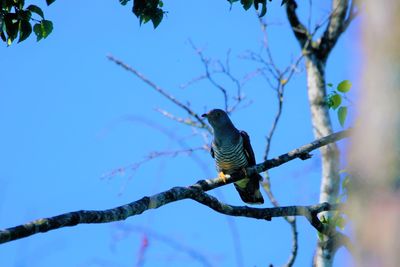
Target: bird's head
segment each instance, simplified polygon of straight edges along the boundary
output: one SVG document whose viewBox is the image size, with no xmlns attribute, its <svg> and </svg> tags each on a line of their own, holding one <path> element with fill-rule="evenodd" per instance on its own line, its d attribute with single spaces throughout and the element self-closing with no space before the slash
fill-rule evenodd
<svg viewBox="0 0 400 267">
<path fill-rule="evenodd" d="M 212 127 L 215 129 L 222 128 L 232 125 L 232 123 L 227 114 L 224 110 L 218 109 L 214 109 L 202 115 L 202 117 L 206 117 Z"/>
</svg>

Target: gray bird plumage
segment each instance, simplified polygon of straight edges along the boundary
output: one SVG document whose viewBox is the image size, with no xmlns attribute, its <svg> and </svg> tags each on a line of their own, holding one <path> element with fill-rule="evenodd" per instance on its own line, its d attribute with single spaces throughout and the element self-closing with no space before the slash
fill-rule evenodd
<svg viewBox="0 0 400 267">
<path fill-rule="evenodd" d="M 211 148 L 211 154 L 213 158 L 215 158 L 217 170 L 226 174 L 231 174 L 243 168 L 255 165 L 255 157 L 251 146 L 249 137 L 246 132 L 237 130 L 226 113 L 220 109 L 214 109 L 202 116 L 206 117 L 213 129 L 214 139 Z M 242 200 L 247 203 L 252 204 L 261 204 L 265 202 L 259 190 L 259 183 L 262 178 L 259 174 L 254 174 L 235 183 L 234 184 Z"/>
</svg>

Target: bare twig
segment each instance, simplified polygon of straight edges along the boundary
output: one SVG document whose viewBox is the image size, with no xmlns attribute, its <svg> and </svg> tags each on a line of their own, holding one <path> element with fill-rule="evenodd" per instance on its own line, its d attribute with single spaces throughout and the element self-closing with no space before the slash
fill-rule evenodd
<svg viewBox="0 0 400 267">
<path fill-rule="evenodd" d="M 117 229 L 122 231 L 125 233 L 137 232 L 142 233 L 149 239 L 160 241 L 169 246 L 177 251 L 187 254 L 188 256 L 205 266 L 209 267 L 213 266 L 209 260 L 209 257 L 200 252 L 193 248 L 186 245 L 181 242 L 179 242 L 168 235 L 165 235 L 143 226 L 132 225 L 122 224 L 122 223 L 117 225 Z"/>
<path fill-rule="evenodd" d="M 189 42 L 196 53 L 200 58 L 206 73 L 194 78 L 180 87 L 184 88 L 202 80 L 207 80 L 216 88 L 222 93 L 224 101 L 224 107 L 225 111 L 229 114 L 236 110 L 241 103 L 245 98 L 242 94 L 242 89 L 246 81 L 241 81 L 232 74 L 230 65 L 231 53 L 230 49 L 227 52 L 225 62 L 223 63 L 219 60 L 212 60 L 208 58 L 204 55 L 203 51 L 197 47 L 195 45 L 190 39 Z M 234 101 L 231 105 L 230 100 L 229 91 L 227 87 L 221 83 L 219 83 L 215 77 L 217 75 L 223 75 L 231 81 L 236 89 L 236 95 L 233 97 Z"/>
<path fill-rule="evenodd" d="M 196 83 L 205 79 L 207 79 L 207 76 L 205 75 L 200 75 L 197 77 L 193 78 L 189 81 L 180 85 L 180 88 L 185 89 L 190 86 Z"/>
<path fill-rule="evenodd" d="M 194 121 L 190 118 L 184 118 L 178 117 L 167 111 L 160 108 L 156 108 L 155 110 L 163 115 L 168 118 L 183 124 L 194 127 L 199 128 L 204 128 L 204 126 L 200 124 L 199 124 L 195 121 Z"/>
<path fill-rule="evenodd" d="M 74 226 L 79 224 L 98 223 L 105 223 L 116 221 L 124 220 L 132 216 L 138 215 L 150 209 L 155 209 L 175 201 L 186 199 L 192 199 L 211 208 L 216 211 L 225 215 L 249 217 L 257 219 L 269 220 L 273 217 L 294 216 L 308 216 L 311 220 L 312 225 L 325 234 L 325 228 L 321 228 L 314 220 L 319 218 L 315 214 L 324 211 L 338 209 L 339 205 L 332 205 L 328 203 L 324 203 L 312 206 L 296 206 L 265 208 L 251 208 L 246 206 L 242 207 L 232 206 L 221 202 L 214 197 L 209 195 L 204 192 L 239 180 L 246 176 L 256 172 L 262 172 L 285 163 L 296 158 L 306 159 L 310 157 L 309 152 L 322 146 L 339 140 L 348 136 L 349 130 L 330 135 L 303 146 L 280 156 L 232 174 L 224 179 L 220 178 L 209 180 L 202 180 L 191 186 L 187 187 L 175 187 L 169 190 L 114 208 L 100 211 L 86 210 L 65 213 L 54 217 L 38 219 L 29 223 L 6 229 L 0 231 L 0 243 L 3 243 L 22 238 L 35 234 L 69 226 Z"/>
<path fill-rule="evenodd" d="M 242 87 L 244 83 L 239 81 L 231 72 L 230 67 L 230 58 L 231 50 L 228 50 L 227 52 L 225 66 L 219 61 L 218 62 L 220 66 L 221 70 L 222 74 L 223 73 L 235 84 L 236 88 L 236 97 L 234 97 L 235 101 L 235 103 L 229 108 L 228 112 L 230 113 L 234 111 L 238 106 L 244 98 L 241 91 L 242 91 Z"/>
<path fill-rule="evenodd" d="M 297 255 L 298 247 L 298 234 L 297 229 L 296 218 L 292 216 L 284 216 L 284 219 L 287 221 L 291 228 L 292 236 L 292 249 L 289 258 L 286 263 L 285 266 L 289 267 L 293 266 L 295 260 Z M 274 207 L 279 207 L 280 205 L 279 203 L 276 199 L 272 191 L 271 186 L 269 174 L 270 173 L 266 172 L 266 177 L 262 183 L 262 185 L 270 200 Z"/>
<path fill-rule="evenodd" d="M 266 74 L 262 73 L 270 87 L 276 92 L 278 106 L 272 125 L 266 138 L 266 146 L 264 156 L 264 160 L 267 160 L 272 142 L 272 138 L 275 132 L 282 113 L 284 92 L 285 92 L 285 87 L 293 76 L 297 68 L 303 57 L 302 53 L 297 60 L 290 64 L 283 70 L 282 70 L 275 64 L 269 44 L 268 45 L 267 23 L 260 18 L 259 21 L 263 35 L 263 48 L 266 52 L 267 60 L 264 60 L 261 54 L 251 53 L 251 59 L 257 59 L 258 62 L 263 64 L 265 68 L 274 79 L 273 83 Z M 296 217 L 283 217 L 289 223 L 292 234 L 292 249 L 287 262 L 285 266 L 289 267 L 293 266 L 295 260 L 297 255 L 298 247 L 298 236 L 296 222 Z M 262 183 L 263 188 L 270 200 L 272 204 L 276 207 L 280 206 L 271 189 L 270 177 L 268 171 L 264 172 L 266 177 Z"/>
<path fill-rule="evenodd" d="M 308 15 L 309 13 L 308 20 L 308 24 L 307 27 L 309 32 L 311 29 L 312 13 L 312 7 L 313 5 L 312 0 L 307 1 L 309 2 L 309 8 Z"/>
<path fill-rule="evenodd" d="M 205 68 L 205 75 L 212 85 L 216 87 L 223 94 L 224 100 L 225 111 L 229 112 L 228 111 L 228 107 L 229 107 L 227 90 L 220 84 L 216 82 L 211 74 L 210 69 L 210 65 L 209 67 L 210 61 L 209 63 L 210 60 L 205 57 L 202 52 L 202 50 L 197 48 L 191 40 L 189 40 L 189 42 L 192 47 L 196 52 L 199 56 Z"/>
<path fill-rule="evenodd" d="M 192 153 L 202 149 L 210 151 L 208 146 L 209 142 L 205 142 L 204 146 L 193 148 L 189 147 L 184 141 L 185 137 L 178 137 L 175 132 L 163 126 L 141 116 L 130 115 L 126 115 L 117 121 L 112 124 L 114 124 L 120 120 L 127 121 L 135 123 L 140 123 L 146 126 L 158 131 L 173 141 L 175 141 L 180 147 L 180 149 L 171 150 L 163 151 L 154 151 L 145 156 L 140 160 L 136 162 L 123 166 L 117 168 L 101 176 L 102 179 L 109 179 L 117 175 L 124 174 L 128 171 L 134 172 L 135 171 L 144 164 L 156 158 L 170 156 L 177 156 L 183 154 L 188 154 L 192 155 L 192 159 L 202 168 L 205 168 L 207 165 L 202 162 L 200 163 L 198 158 Z M 195 133 L 189 136 L 199 135 L 204 138 L 208 135 L 208 131 L 201 131 L 201 133 Z M 130 180 L 133 175 L 132 173 L 127 180 Z M 192 127 L 195 131 L 197 129 Z"/>
<path fill-rule="evenodd" d="M 289 267 L 293 266 L 294 263 L 297 256 L 298 250 L 298 236 L 297 227 L 296 218 L 292 216 L 288 217 L 285 217 L 291 228 L 292 236 L 292 248 L 291 253 L 285 265 L 283 265 Z"/>
<path fill-rule="evenodd" d="M 178 100 L 173 96 L 153 82 L 146 77 L 141 73 L 132 67 L 128 65 L 122 61 L 118 59 L 117 59 L 111 55 L 110 54 L 107 58 L 123 68 L 128 71 L 132 73 L 159 93 L 175 104 L 179 107 L 183 109 L 190 115 L 196 119 L 204 129 L 206 129 L 211 132 L 210 128 L 198 114 L 192 110 L 189 106 L 184 104 Z"/>
<path fill-rule="evenodd" d="M 144 265 L 145 261 L 145 254 L 148 249 L 149 245 L 149 240 L 146 234 L 143 234 L 142 237 L 141 244 L 138 252 L 137 257 L 136 267 L 141 267 Z"/>
<path fill-rule="evenodd" d="M 204 146 L 200 146 L 202 147 L 199 147 L 183 149 L 167 151 L 152 151 L 141 160 L 123 167 L 120 167 L 102 176 L 102 179 L 108 179 L 118 174 L 123 173 L 127 170 L 131 171 L 135 171 L 139 168 L 146 163 L 157 158 L 164 157 L 175 157 L 179 155 L 189 155 L 193 153 L 194 152 L 202 150 L 208 150 L 208 147 Z"/>
</svg>

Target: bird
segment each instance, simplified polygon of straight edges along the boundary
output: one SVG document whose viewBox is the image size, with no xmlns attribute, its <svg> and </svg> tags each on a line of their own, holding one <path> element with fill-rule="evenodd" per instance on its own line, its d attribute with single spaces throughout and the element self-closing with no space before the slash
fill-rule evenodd
<svg viewBox="0 0 400 267">
<path fill-rule="evenodd" d="M 225 111 L 220 109 L 213 109 L 201 116 L 207 119 L 212 128 L 214 137 L 212 142 L 210 151 L 211 155 L 215 160 L 217 170 L 219 173 L 221 178 L 224 178 L 226 174 L 230 175 L 239 170 L 256 165 L 255 156 L 250 141 L 249 135 L 244 131 L 239 131 L 234 125 Z M 233 183 L 240 196 L 243 201 L 248 204 L 263 204 L 264 200 L 259 188 L 259 184 L 262 179 L 262 175 L 255 173 Z"/>
</svg>

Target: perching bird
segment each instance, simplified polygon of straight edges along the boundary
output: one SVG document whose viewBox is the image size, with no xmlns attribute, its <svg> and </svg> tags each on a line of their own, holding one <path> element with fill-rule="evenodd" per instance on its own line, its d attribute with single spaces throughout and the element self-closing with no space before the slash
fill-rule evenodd
<svg viewBox="0 0 400 267">
<path fill-rule="evenodd" d="M 225 111 L 218 109 L 214 109 L 201 116 L 206 117 L 213 129 L 214 139 L 211 146 L 211 156 L 215 158 L 217 170 L 223 175 L 226 174 L 231 174 L 242 169 L 256 164 L 255 158 L 248 134 L 244 131 L 239 131 L 233 124 Z M 264 203 L 264 200 L 259 189 L 259 183 L 262 179 L 261 175 L 256 173 L 252 175 L 236 182 L 234 184 L 241 198 L 245 203 L 252 204 L 260 204 Z"/>
</svg>

